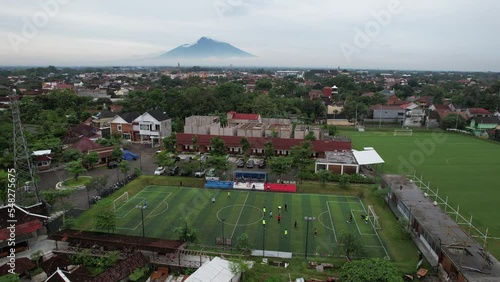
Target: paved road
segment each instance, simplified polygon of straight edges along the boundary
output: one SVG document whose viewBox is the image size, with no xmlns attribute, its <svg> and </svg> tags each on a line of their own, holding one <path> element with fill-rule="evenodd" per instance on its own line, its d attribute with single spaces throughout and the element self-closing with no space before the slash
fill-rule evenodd
<svg viewBox="0 0 500 282">
<path fill-rule="evenodd" d="M 147 145 L 132 144 L 129 150 L 139 155 L 140 155 L 140 160 L 132 161 L 128 161 L 131 173 L 136 168 L 142 168 L 143 174 L 153 174 L 153 173 L 157 166 L 154 162 L 155 151 L 158 150 Z M 43 172 L 40 173 L 40 180 L 39 187 L 41 191 L 51 189 L 53 189 L 57 183 L 71 177 L 69 173 L 64 169 L 57 166 L 55 171 Z M 82 174 L 84 176 L 93 176 L 109 175 L 107 187 L 117 182 L 118 176 L 123 179 L 123 174 L 117 169 L 109 169 L 105 167 L 99 167 Z M 88 201 L 86 189 L 81 189 L 71 196 L 68 202 L 72 203 L 74 208 L 79 209 L 88 209 Z M 90 191 L 89 196 L 91 197 L 95 195 L 96 191 Z"/>
</svg>

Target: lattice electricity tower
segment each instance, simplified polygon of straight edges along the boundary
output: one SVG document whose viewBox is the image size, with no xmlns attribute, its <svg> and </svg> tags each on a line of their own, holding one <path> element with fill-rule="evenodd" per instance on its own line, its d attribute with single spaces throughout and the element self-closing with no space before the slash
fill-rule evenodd
<svg viewBox="0 0 500 282">
<path fill-rule="evenodd" d="M 34 166 L 26 141 L 24 134 L 19 107 L 19 98 L 15 89 L 14 89 L 10 99 L 12 109 L 13 129 L 14 162 L 14 166 L 16 173 L 16 182 L 18 189 L 16 195 L 18 196 L 16 202 L 26 204 L 27 193 L 34 189 L 37 203 L 40 203 L 40 198 L 38 186 L 35 175 L 35 171 L 36 167 Z"/>
</svg>

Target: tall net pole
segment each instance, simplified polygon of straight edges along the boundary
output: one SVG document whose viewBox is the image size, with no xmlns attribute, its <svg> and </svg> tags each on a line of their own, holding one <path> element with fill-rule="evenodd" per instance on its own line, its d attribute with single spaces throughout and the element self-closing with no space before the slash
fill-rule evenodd
<svg viewBox="0 0 500 282">
<path fill-rule="evenodd" d="M 19 107 L 19 97 L 14 89 L 10 99 L 12 109 L 13 131 L 14 161 L 14 165 L 18 190 L 16 194 L 20 196 L 16 202 L 25 203 L 27 202 L 27 192 L 34 188 L 37 203 L 40 203 L 40 198 L 39 191 L 35 176 L 35 168 L 32 161 L 26 141 L 23 129 Z"/>
</svg>

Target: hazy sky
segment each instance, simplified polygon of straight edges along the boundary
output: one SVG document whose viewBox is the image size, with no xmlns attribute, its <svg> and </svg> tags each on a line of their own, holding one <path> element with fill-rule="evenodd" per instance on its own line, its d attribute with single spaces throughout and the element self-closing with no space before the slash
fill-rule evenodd
<svg viewBox="0 0 500 282">
<path fill-rule="evenodd" d="M 243 65 L 357 68 L 500 71 L 500 22 L 497 15 L 500 10 L 500 0 L 490 0 L 281 0 L 145 0 L 141 1 L 113 0 L 46 0 L 30 1 L 0 0 L 0 65 L 100 65 L 124 63 L 161 54 L 184 43 L 191 43 L 204 36 L 227 42 L 258 57 L 254 58 L 220 61 L 208 60 L 195 63 L 199 65 Z"/>
</svg>

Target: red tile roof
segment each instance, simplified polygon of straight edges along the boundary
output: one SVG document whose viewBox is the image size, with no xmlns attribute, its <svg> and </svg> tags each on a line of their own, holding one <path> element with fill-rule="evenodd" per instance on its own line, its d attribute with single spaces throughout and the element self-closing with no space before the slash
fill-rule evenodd
<svg viewBox="0 0 500 282">
<path fill-rule="evenodd" d="M 231 111 L 233 112 L 229 112 L 229 114 L 232 114 L 232 119 L 247 120 L 259 120 L 259 114 L 246 114 L 238 113 Z"/>
<path fill-rule="evenodd" d="M 468 108 L 469 113 L 473 115 L 490 115 L 493 114 L 489 111 L 483 108 Z"/>
<path fill-rule="evenodd" d="M 248 140 L 252 149 L 264 149 L 266 142 L 271 142 L 276 150 L 290 150 L 293 146 L 297 146 L 305 140 L 301 139 L 270 138 L 262 137 L 247 137 Z M 312 143 L 314 151 L 317 152 L 348 150 L 352 150 L 352 145 L 350 141 L 336 141 L 314 140 Z M 218 136 L 212 135 L 202 135 L 178 133 L 176 137 L 177 144 L 188 145 L 192 145 L 192 137 L 196 135 L 198 139 L 198 146 L 210 146 L 210 139 Z M 235 147 L 233 148 L 241 147 L 240 143 L 242 136 L 219 136 L 224 142 L 226 147 Z"/>
</svg>

